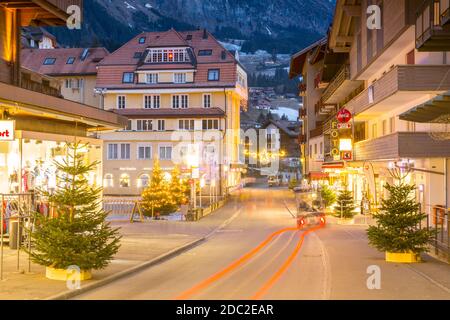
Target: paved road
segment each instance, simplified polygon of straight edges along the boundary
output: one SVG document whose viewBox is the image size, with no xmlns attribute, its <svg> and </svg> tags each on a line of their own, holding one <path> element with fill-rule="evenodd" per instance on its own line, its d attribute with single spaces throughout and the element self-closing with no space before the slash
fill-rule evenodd
<svg viewBox="0 0 450 320">
<path fill-rule="evenodd" d="M 79 299 L 350 299 L 429 299 L 450 299 L 450 284 L 443 281 L 450 273 L 450 267 L 431 260 L 424 271 L 407 266 L 385 264 L 381 254 L 368 247 L 364 229 L 359 227 L 330 226 L 316 230 L 295 230 L 295 221 L 285 206 L 285 200 L 292 208 L 291 195 L 287 190 L 261 188 L 241 190 L 227 206 L 227 210 L 238 214 L 233 222 L 197 247 L 168 261 L 77 297 Z M 381 290 L 367 290 L 367 266 L 377 265 L 381 268 L 382 284 Z M 432 275 L 428 276 L 429 266 L 433 267 Z"/>
</svg>

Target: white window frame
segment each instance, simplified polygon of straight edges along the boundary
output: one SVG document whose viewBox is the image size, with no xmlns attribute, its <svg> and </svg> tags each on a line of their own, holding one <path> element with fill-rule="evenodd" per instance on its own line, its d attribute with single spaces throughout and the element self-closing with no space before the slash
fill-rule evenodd
<svg viewBox="0 0 450 320">
<path fill-rule="evenodd" d="M 153 148 L 152 144 L 144 143 L 139 143 L 138 145 L 137 143 L 136 155 L 136 159 L 139 160 L 152 160 L 153 158 Z M 145 157 L 145 150 L 146 148 L 150 148 L 150 157 L 148 158 Z M 139 149 L 141 148 L 144 148 L 144 158 L 141 158 L 139 153 Z"/>
<path fill-rule="evenodd" d="M 211 108 L 212 106 L 212 94 L 208 93 L 204 93 L 206 94 L 203 94 L 202 100 L 203 108 Z M 206 105 L 206 100 L 205 102 L 206 97 L 209 97 L 209 106 Z"/>
<path fill-rule="evenodd" d="M 113 143 L 108 143 L 107 146 L 106 150 L 107 154 L 107 160 L 115 161 L 118 160 L 131 160 L 131 143 L 125 143 L 115 142 Z M 122 158 L 122 145 L 129 145 L 129 155 L 128 159 L 127 157 Z M 117 154 L 117 158 L 112 158 L 110 155 L 110 149 L 109 149 L 111 145 L 116 145 L 117 147 L 117 151 L 116 149 Z"/>
<path fill-rule="evenodd" d="M 136 131 L 141 132 L 145 132 L 154 131 L 153 123 L 153 119 L 136 119 Z M 142 121 L 146 121 L 147 123 L 147 130 L 145 130 L 143 129 L 144 125 L 144 122 Z M 141 123 L 141 129 L 139 129 L 139 123 Z M 149 128 L 150 126 L 151 128 L 151 129 Z"/>
<path fill-rule="evenodd" d="M 189 107 L 189 95 L 187 94 L 176 94 L 178 95 L 173 95 L 171 96 L 171 100 L 172 108 L 175 109 L 188 109 Z M 174 100 L 175 97 L 177 101 L 177 105 L 175 105 Z M 186 103 L 186 105 L 184 105 L 184 101 L 183 97 L 186 97 L 185 101 Z"/>
<path fill-rule="evenodd" d="M 186 83 L 187 77 L 187 73 L 185 72 L 174 72 L 173 75 L 173 83 L 178 84 L 182 84 Z M 181 77 L 181 79 L 177 79 L 177 77 Z"/>
<path fill-rule="evenodd" d="M 220 120 L 218 119 L 213 119 L 209 118 L 211 119 L 202 119 L 202 130 L 220 130 Z M 205 126 L 203 124 L 204 121 L 206 121 L 206 129 Z M 217 121 L 217 129 L 215 125 L 214 125 Z M 211 126 L 209 125 L 210 123 L 211 121 Z"/>
<path fill-rule="evenodd" d="M 160 109 L 161 98 L 160 95 L 144 95 L 143 98 L 143 108 L 146 109 Z M 150 105 L 148 106 L 146 102 L 147 102 L 147 98 L 149 98 Z M 156 97 L 158 101 L 158 103 L 156 106 L 155 101 L 156 103 Z"/>
<path fill-rule="evenodd" d="M 107 146 L 106 150 L 107 154 L 107 160 L 120 160 L 119 143 L 108 143 Z M 114 145 L 116 146 L 116 150 L 110 153 L 110 146 L 112 146 Z M 111 154 L 112 156 L 115 152 L 116 156 L 117 157 L 112 157 Z"/>
<path fill-rule="evenodd" d="M 159 73 L 155 72 L 153 73 L 146 73 L 145 76 L 145 83 L 148 84 L 157 84 L 159 81 Z M 151 80 L 153 81 L 149 81 L 149 77 L 155 78 Z"/>
<path fill-rule="evenodd" d="M 159 160 L 172 160 L 173 158 L 173 146 L 171 145 L 159 145 L 158 148 L 158 154 Z M 170 158 L 166 158 L 167 148 L 171 148 L 171 154 Z M 164 153 L 165 157 L 161 157 L 161 149 L 164 148 L 165 148 L 164 151 L 165 149 Z"/>
<path fill-rule="evenodd" d="M 129 143 L 120 143 L 120 153 L 119 151 L 120 160 L 131 160 L 131 144 Z M 122 157 L 122 149 L 125 145 L 126 147 L 127 145 L 129 146 L 128 153 L 125 147 L 125 154 L 128 154 L 128 157 Z"/>
<path fill-rule="evenodd" d="M 126 95 L 118 95 L 116 99 L 116 105 L 117 109 L 126 109 Z M 121 107 L 120 100 L 122 97 L 123 99 L 123 107 Z"/>
<path fill-rule="evenodd" d="M 166 131 L 166 123 L 165 119 L 159 119 L 154 122 L 156 122 L 155 125 L 156 123 L 155 131 L 157 131 L 161 132 Z M 163 127 L 162 129 L 160 128 Z M 162 123 L 162 127 L 161 125 Z"/>
<path fill-rule="evenodd" d="M 190 131 L 194 131 L 195 129 L 195 119 L 178 119 L 178 129 L 181 130 Z M 186 123 L 188 123 L 188 129 L 186 129 Z M 183 126 L 180 126 L 180 122 L 184 123 L 183 124 Z M 192 127 L 191 125 L 192 123 Z"/>
</svg>

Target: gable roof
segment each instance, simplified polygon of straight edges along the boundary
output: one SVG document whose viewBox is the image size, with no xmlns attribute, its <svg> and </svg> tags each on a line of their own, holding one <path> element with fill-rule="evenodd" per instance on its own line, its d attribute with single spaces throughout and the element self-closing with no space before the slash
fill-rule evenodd
<svg viewBox="0 0 450 320">
<path fill-rule="evenodd" d="M 212 34 L 205 30 L 183 31 L 182 33 L 173 29 L 163 32 L 145 32 L 136 36 L 121 47 L 103 59 L 98 68 L 97 87 L 116 89 L 132 89 L 143 88 L 143 84 L 129 83 L 122 83 L 122 77 L 124 72 L 133 72 L 147 70 L 151 70 L 155 71 L 160 70 L 190 69 L 194 71 L 194 83 L 180 84 L 171 84 L 172 88 L 181 87 L 193 87 L 197 86 L 208 87 L 232 87 L 236 86 L 237 76 L 237 66 L 239 63 L 231 53 L 227 50 L 216 40 Z M 171 47 L 182 46 L 187 48 L 192 61 L 183 63 L 144 63 L 145 59 L 144 55 L 148 53 L 150 49 L 161 47 Z M 220 81 L 208 81 L 208 70 L 219 69 Z M 201 50 L 209 52 L 207 55 L 198 55 Z M 156 88 L 162 84 L 152 84 L 151 87 Z M 135 55 L 138 52 L 143 55 Z M 139 41 L 142 37 L 144 41 Z"/>
<path fill-rule="evenodd" d="M 297 138 L 300 132 L 300 122 L 296 121 L 284 120 L 277 120 L 269 119 L 263 126 L 263 128 L 267 128 L 270 124 L 272 124 L 288 135 L 289 137 L 293 138 Z M 293 131 L 292 128 L 296 128 Z"/>
<path fill-rule="evenodd" d="M 185 40 L 177 31 L 172 28 L 173 29 L 171 29 L 156 36 L 154 41 L 149 44 L 149 47 L 171 47 L 184 46 L 188 46 L 188 44 Z"/>
<path fill-rule="evenodd" d="M 36 49 L 30 48 L 21 50 L 21 59 L 23 67 L 42 74 L 57 76 L 70 75 L 76 75 L 97 74 L 97 64 L 109 54 L 106 48 L 101 47 L 99 48 L 69 48 L 47 49 Z M 48 65 L 43 65 L 45 58 L 54 58 L 55 60 L 54 64 Z M 75 58 L 73 64 L 67 64 L 68 58 Z M 87 49 L 87 56 L 83 59 L 82 55 Z"/>
</svg>

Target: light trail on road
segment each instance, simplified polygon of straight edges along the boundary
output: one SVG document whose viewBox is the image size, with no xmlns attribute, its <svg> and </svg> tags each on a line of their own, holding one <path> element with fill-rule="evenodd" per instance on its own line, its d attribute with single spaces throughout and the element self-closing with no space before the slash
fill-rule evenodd
<svg viewBox="0 0 450 320">
<path fill-rule="evenodd" d="M 274 238 L 283 233 L 291 231 L 298 231 L 298 228 L 285 228 L 280 230 L 273 233 L 255 248 L 238 259 L 236 260 L 225 268 L 213 275 L 208 278 L 175 298 L 175 300 L 186 300 L 203 289 L 207 287 L 211 284 L 220 279 L 233 270 L 240 266 L 251 258 L 273 240 Z"/>
<path fill-rule="evenodd" d="M 305 237 L 310 233 L 323 228 L 323 226 L 319 226 L 308 230 L 304 232 L 300 235 L 300 239 L 296 247 L 289 257 L 271 278 L 270 280 L 263 285 L 260 289 L 251 299 L 254 300 L 258 300 L 262 298 L 275 284 L 286 271 L 292 263 L 298 254 L 303 244 Z"/>
</svg>

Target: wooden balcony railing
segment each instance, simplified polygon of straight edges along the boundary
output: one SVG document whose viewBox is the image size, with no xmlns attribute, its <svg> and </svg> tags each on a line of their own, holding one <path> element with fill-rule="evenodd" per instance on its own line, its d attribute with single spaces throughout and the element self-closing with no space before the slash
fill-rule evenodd
<svg viewBox="0 0 450 320">
<path fill-rule="evenodd" d="M 425 0 L 422 5 L 418 8 L 416 20 L 416 48 L 420 51 L 450 51 L 450 28 L 448 25 L 450 21 L 450 17 L 449 0 Z"/>
<path fill-rule="evenodd" d="M 59 81 L 53 78 L 45 76 L 27 69 L 23 68 L 21 70 L 21 74 L 20 87 L 29 90 L 37 92 L 56 97 L 62 97 L 60 89 Z"/>
<path fill-rule="evenodd" d="M 349 80 L 350 78 L 350 65 L 346 64 L 344 64 L 338 72 L 330 82 L 328 86 L 325 90 L 322 96 L 323 101 L 328 101 L 328 100 L 344 82 L 345 80 Z"/>
</svg>

